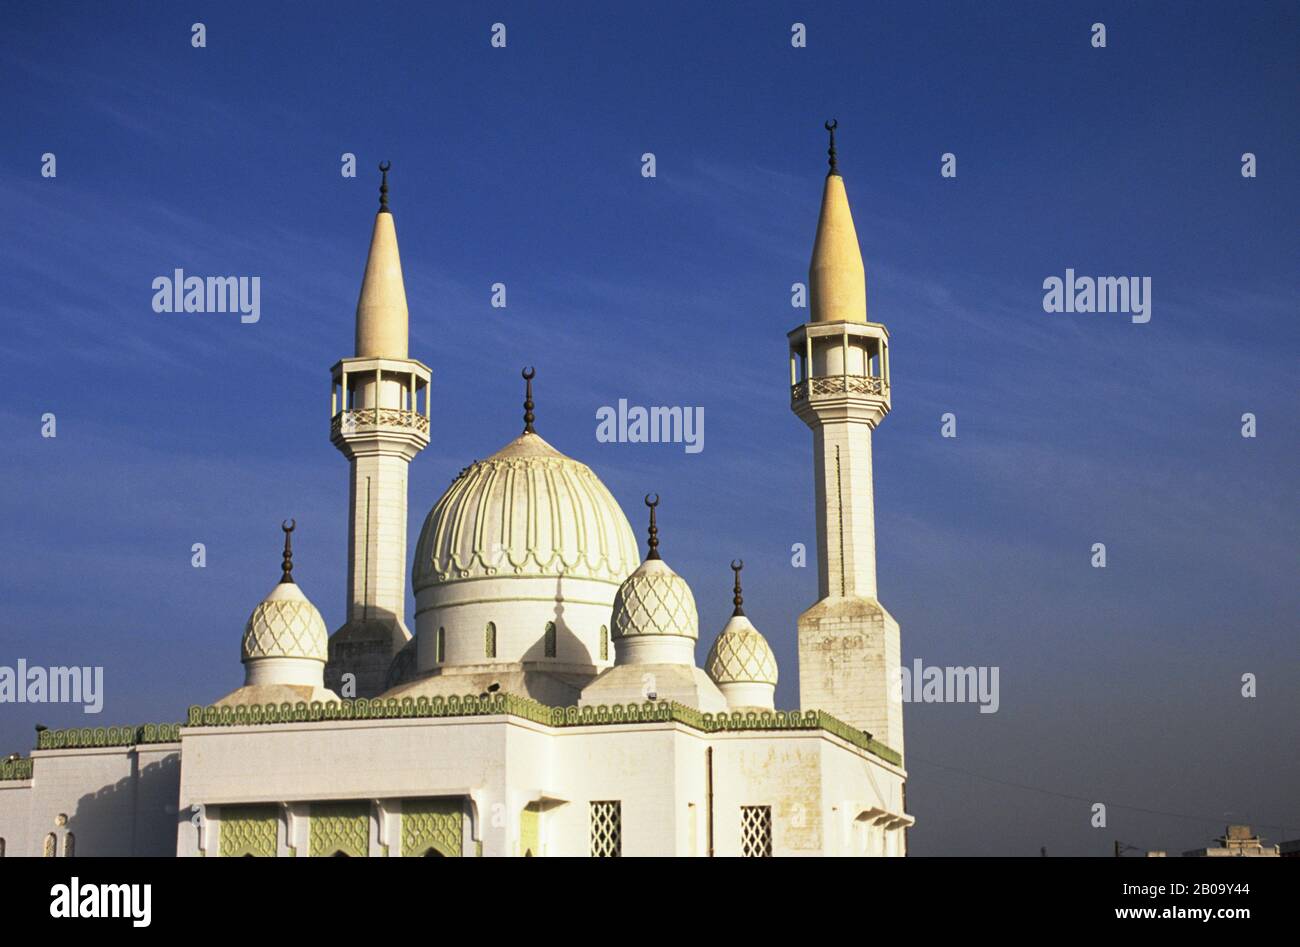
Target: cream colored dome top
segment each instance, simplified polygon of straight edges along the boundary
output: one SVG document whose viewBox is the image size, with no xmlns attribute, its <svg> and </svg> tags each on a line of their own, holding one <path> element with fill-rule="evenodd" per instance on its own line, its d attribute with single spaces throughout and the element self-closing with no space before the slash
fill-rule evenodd
<svg viewBox="0 0 1300 947">
<path fill-rule="evenodd" d="M 694 640 L 698 638 L 698 616 L 695 601 L 689 585 L 660 558 L 651 558 L 642 563 L 620 587 L 613 603 L 613 635 L 615 639 L 653 635 L 686 637 Z"/>
<path fill-rule="evenodd" d="M 464 469 L 427 516 L 417 545 L 413 573 L 414 590 L 470 578 L 497 576 L 564 576 L 620 583 L 640 561 L 632 530 L 620 506 L 596 475 L 585 465 L 558 452 L 535 432 L 527 431 L 493 455 Z"/>
<path fill-rule="evenodd" d="M 278 584 L 254 610 L 247 622 L 242 642 L 242 661 L 281 657 L 314 659 L 323 662 L 327 661 L 328 633 L 321 615 L 291 579 Z"/>
<path fill-rule="evenodd" d="M 716 639 L 707 656 L 704 667 L 709 676 L 716 684 L 743 683 L 758 683 L 776 685 L 778 678 L 777 664 L 773 652 L 764 637 L 743 614 L 733 615 Z"/>
</svg>

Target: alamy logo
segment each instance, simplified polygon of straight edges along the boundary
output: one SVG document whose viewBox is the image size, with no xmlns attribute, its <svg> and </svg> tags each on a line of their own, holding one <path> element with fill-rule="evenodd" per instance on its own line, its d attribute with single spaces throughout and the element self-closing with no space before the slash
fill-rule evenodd
<svg viewBox="0 0 1300 947">
<path fill-rule="evenodd" d="M 1042 286 L 1046 292 L 1043 299 L 1043 311 L 1053 313 L 1130 313 L 1132 323 L 1143 324 L 1149 322 L 1151 317 L 1152 277 L 1122 277 L 1104 276 L 1095 278 L 1086 276 L 1076 277 L 1073 268 L 1066 268 L 1064 279 L 1054 276 L 1044 279 Z"/>
<path fill-rule="evenodd" d="M 151 921 L 152 884 L 81 884 L 78 877 L 73 876 L 68 884 L 57 884 L 51 887 L 50 916 L 54 918 L 130 918 L 135 928 L 149 927 Z"/>
<path fill-rule="evenodd" d="M 687 454 L 701 453 L 704 445 L 704 407 L 656 406 L 648 408 L 641 406 L 629 406 L 626 399 L 619 399 L 617 409 L 611 406 L 602 406 L 596 412 L 597 425 L 596 438 L 599 443 L 682 443 Z"/>
<path fill-rule="evenodd" d="M 94 714 L 101 712 L 103 704 L 103 667 L 29 667 L 25 659 L 19 659 L 16 668 L 0 665 L 0 703 L 83 703 L 83 713 Z"/>
<path fill-rule="evenodd" d="M 185 276 L 182 269 L 177 268 L 171 277 L 159 276 L 151 282 L 155 293 L 152 302 L 153 311 L 158 313 L 183 312 L 189 313 L 238 312 L 242 323 L 249 324 L 258 322 L 260 318 L 260 277 L 213 277 Z"/>
<path fill-rule="evenodd" d="M 924 666 L 922 659 L 916 658 L 911 668 L 901 666 L 891 670 L 891 696 L 897 702 L 920 703 L 979 703 L 979 713 L 996 713 L 1000 705 L 999 682 L 999 667 Z"/>
</svg>

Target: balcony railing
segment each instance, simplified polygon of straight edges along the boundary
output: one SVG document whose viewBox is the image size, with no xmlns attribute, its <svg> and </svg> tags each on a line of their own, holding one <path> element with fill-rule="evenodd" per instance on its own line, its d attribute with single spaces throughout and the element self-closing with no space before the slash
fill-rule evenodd
<svg viewBox="0 0 1300 947">
<path fill-rule="evenodd" d="M 832 375 L 830 376 L 815 376 L 792 386 L 791 393 L 792 402 L 844 394 L 856 394 L 880 397 L 885 395 L 887 386 L 883 378 L 874 376 L 852 375 Z"/>
<path fill-rule="evenodd" d="M 413 411 L 389 408 L 365 408 L 345 410 L 335 415 L 331 422 L 331 437 L 355 433 L 363 429 L 370 429 L 378 427 L 394 427 L 410 429 L 427 436 L 429 431 L 429 419 L 425 416 Z"/>
</svg>

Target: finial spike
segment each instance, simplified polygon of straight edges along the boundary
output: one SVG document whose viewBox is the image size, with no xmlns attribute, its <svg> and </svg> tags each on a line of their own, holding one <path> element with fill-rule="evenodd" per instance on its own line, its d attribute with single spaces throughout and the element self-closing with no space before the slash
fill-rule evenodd
<svg viewBox="0 0 1300 947">
<path fill-rule="evenodd" d="M 829 162 L 829 169 L 828 176 L 833 175 L 839 175 L 837 164 L 837 154 L 835 144 L 835 131 L 838 126 L 837 120 L 834 119 L 824 122 L 824 127 L 829 133 L 829 146 L 828 150 Z"/>
<path fill-rule="evenodd" d="M 742 616 L 745 614 L 742 606 L 743 600 L 740 577 L 740 573 L 744 566 L 743 560 L 733 560 L 731 567 L 734 573 L 734 590 L 733 601 L 734 605 L 733 616 Z"/>
<path fill-rule="evenodd" d="M 656 560 L 661 559 L 658 549 L 659 543 L 655 509 L 659 503 L 659 494 L 646 494 L 645 502 L 650 511 L 649 522 L 647 560 Z"/>
<path fill-rule="evenodd" d="M 378 165 L 382 175 L 380 191 L 380 205 L 379 212 L 384 213 L 391 213 L 388 204 L 388 191 L 387 174 L 391 166 L 391 161 L 383 161 Z"/>
<path fill-rule="evenodd" d="M 524 417 L 525 425 L 524 434 L 535 434 L 534 424 L 535 418 L 533 411 L 534 407 L 531 382 L 535 375 L 535 368 L 530 366 L 524 369 L 521 373 L 526 382 L 526 396 L 524 404 L 525 413 Z"/>
<path fill-rule="evenodd" d="M 296 521 L 292 519 L 283 522 L 281 527 L 284 533 L 284 543 L 281 584 L 294 582 L 291 574 L 293 568 L 292 557 L 291 534 L 296 527 Z"/>
</svg>

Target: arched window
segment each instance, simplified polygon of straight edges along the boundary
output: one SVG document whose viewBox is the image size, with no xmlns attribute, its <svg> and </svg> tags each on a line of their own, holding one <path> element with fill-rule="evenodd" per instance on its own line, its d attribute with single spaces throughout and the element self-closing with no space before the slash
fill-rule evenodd
<svg viewBox="0 0 1300 947">
<path fill-rule="evenodd" d="M 442 852 L 439 851 L 431 847 L 423 853 L 423 857 L 445 857 Z"/>
<path fill-rule="evenodd" d="M 495 624 L 491 622 L 486 624 L 485 635 L 485 657 L 494 658 L 497 656 L 497 633 Z"/>
<path fill-rule="evenodd" d="M 600 630 L 599 653 L 599 658 L 603 661 L 608 660 L 609 642 L 608 630 L 606 626 L 601 626 Z"/>
<path fill-rule="evenodd" d="M 57 851 L 56 847 L 57 843 L 56 837 L 54 833 L 49 833 L 46 837 L 44 842 L 43 853 L 43 857 L 56 857 Z"/>
<path fill-rule="evenodd" d="M 439 627 L 436 634 L 435 645 L 435 662 L 442 663 L 445 659 L 445 627 Z"/>
<path fill-rule="evenodd" d="M 75 853 L 75 835 L 71 832 L 67 832 L 64 837 L 63 844 L 63 857 L 74 857 Z"/>
<path fill-rule="evenodd" d="M 6 849 L 6 845 L 4 837 L 0 837 L 0 858 L 5 857 Z"/>
<path fill-rule="evenodd" d="M 544 642 L 544 653 L 545 657 L 555 658 L 557 653 L 557 637 L 556 626 L 554 622 L 548 622 L 545 627 Z"/>
</svg>

